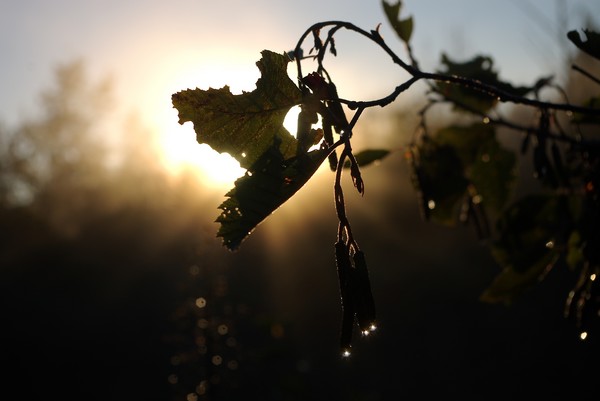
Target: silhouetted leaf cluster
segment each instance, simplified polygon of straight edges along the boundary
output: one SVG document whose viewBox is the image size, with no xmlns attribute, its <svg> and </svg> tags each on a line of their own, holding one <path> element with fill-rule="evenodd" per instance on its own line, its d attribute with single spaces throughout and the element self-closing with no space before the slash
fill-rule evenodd
<svg viewBox="0 0 600 401">
<path fill-rule="evenodd" d="M 405 46 L 410 60 L 406 62 L 394 53 L 376 29 L 369 32 L 346 22 L 332 21 L 315 24 L 304 33 L 293 51 L 280 55 L 264 50 L 258 65 L 262 74 L 255 91 L 234 96 L 227 89 L 183 91 L 173 95 L 173 104 L 180 112 L 180 122 L 193 121 L 199 143 L 207 143 L 216 150 L 231 153 L 247 171 L 227 196 L 217 221 L 221 224 L 218 234 L 229 249 L 236 249 L 256 226 L 295 193 L 307 181 L 326 158 L 335 174 L 334 197 L 339 222 L 336 249 L 343 313 L 341 349 L 349 351 L 355 314 L 364 330 L 357 307 L 357 285 L 350 272 L 360 270 L 349 261 L 362 255 L 346 214 L 341 179 L 343 170 L 349 169 L 354 188 L 363 195 L 366 187 L 359 168 L 384 159 L 391 152 L 384 149 L 367 149 L 355 153 L 351 145 L 354 127 L 364 110 L 370 107 L 387 105 L 422 78 L 429 84 L 428 105 L 423 109 L 417 137 L 409 145 L 406 154 L 413 170 L 412 178 L 424 218 L 444 225 L 473 224 L 479 239 L 486 241 L 503 270 L 480 299 L 491 302 L 510 302 L 543 278 L 547 271 L 566 260 L 568 268 L 581 271 L 583 283 L 595 280 L 588 272 L 599 267 L 595 250 L 600 248 L 599 236 L 590 228 L 598 225 L 599 164 L 597 136 L 585 137 L 579 132 L 579 124 L 598 122 L 598 95 L 581 105 L 548 102 L 542 99 L 542 90 L 553 89 L 561 96 L 565 91 L 553 84 L 553 77 L 541 77 L 531 86 L 516 86 L 500 79 L 492 57 L 479 55 L 460 63 L 442 53 L 440 69 L 434 73 L 421 72 L 410 45 L 413 29 L 413 18 L 400 18 L 402 2 L 390 4 L 383 1 L 382 5 L 388 21 Z M 367 38 L 380 47 L 411 77 L 385 97 L 371 102 L 359 102 L 339 98 L 336 87 L 325 65 L 327 50 L 337 56 L 334 35 L 343 27 Z M 432 134 L 425 118 L 428 110 L 445 102 L 467 119 L 468 123 L 452 124 Z M 530 157 L 534 176 L 541 188 L 538 194 L 519 197 L 514 192 L 517 181 L 517 162 Z M 536 110 L 539 116 L 533 124 L 522 125 L 502 117 L 497 107 L 506 101 Z M 576 31 L 568 32 L 568 38 L 583 51 L 598 59 L 598 34 L 585 29 L 586 41 L 582 41 Z M 522 134 L 521 155 L 503 146 L 497 138 L 497 131 L 501 126 Z M 296 140 L 281 126 L 285 115 L 293 105 L 301 105 Z M 297 87 L 287 78 L 286 65 L 290 59 L 296 62 L 299 77 Z M 301 73 L 305 60 L 316 62 L 315 70 L 307 74 Z M 303 42 L 311 36 L 309 56 L 304 57 Z M 593 74 L 577 68 L 591 80 L 599 81 Z M 589 293 L 581 293 L 577 306 L 582 305 Z M 569 126 L 566 130 L 558 120 L 567 118 Z M 321 120 L 322 128 L 314 127 Z"/>
</svg>

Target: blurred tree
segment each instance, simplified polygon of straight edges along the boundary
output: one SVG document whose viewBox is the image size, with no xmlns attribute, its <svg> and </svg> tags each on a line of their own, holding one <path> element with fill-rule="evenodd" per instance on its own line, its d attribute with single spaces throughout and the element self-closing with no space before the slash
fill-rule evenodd
<svg viewBox="0 0 600 401">
<path fill-rule="evenodd" d="M 272 317 L 261 277 L 263 255 L 258 251 L 224 258 L 211 230 L 213 222 L 205 213 L 204 203 L 217 204 L 219 195 L 202 187 L 192 169 L 174 177 L 163 168 L 157 139 L 136 114 L 130 114 L 122 123 L 115 114 L 116 105 L 109 81 L 92 82 L 82 60 L 59 66 L 54 87 L 42 93 L 41 113 L 12 129 L 0 127 L 0 302 L 5 308 L 0 336 L 0 353 L 8 371 L 2 377 L 3 393 L 43 398 L 55 393 L 66 399 L 115 400 L 182 400 L 192 393 L 213 397 L 241 397 L 248 383 L 256 383 L 262 372 L 256 366 L 272 369 L 270 380 L 256 391 L 271 391 L 266 387 L 273 383 L 301 392 L 291 374 L 296 359 L 280 324 Z M 198 301 L 201 297 L 208 303 L 205 309 Z M 244 266 L 239 272 L 233 266 Z"/>
<path fill-rule="evenodd" d="M 14 131 L 1 136 L 8 142 L 3 149 L 3 173 L 4 203 L 12 206 L 27 205 L 64 232 L 75 232 L 78 225 L 84 220 L 91 203 L 102 201 L 95 196 L 109 180 L 107 167 L 109 155 L 104 120 L 111 105 L 111 85 L 108 80 L 95 84 L 89 83 L 82 60 L 56 68 L 56 87 L 41 94 L 42 116 L 25 122 Z"/>
</svg>

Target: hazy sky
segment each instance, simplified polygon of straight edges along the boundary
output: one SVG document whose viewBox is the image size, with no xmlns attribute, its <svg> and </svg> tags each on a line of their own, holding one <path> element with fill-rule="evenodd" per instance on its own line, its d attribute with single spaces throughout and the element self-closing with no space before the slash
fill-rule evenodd
<svg viewBox="0 0 600 401">
<path fill-rule="evenodd" d="M 349 21 L 365 29 L 372 29 L 383 22 L 381 33 L 390 45 L 402 55 L 402 46 L 387 26 L 380 0 L 315 0 L 293 1 L 269 0 L 238 1 L 178 0 L 3 0 L 0 6 L 0 52 L 2 59 L 0 102 L 0 121 L 11 124 L 34 112 L 39 91 L 49 85 L 56 65 L 80 58 L 86 62 L 93 77 L 113 76 L 120 105 L 139 111 L 143 118 L 167 137 L 175 137 L 182 128 L 176 124 L 176 112 L 171 108 L 170 94 L 188 87 L 219 87 L 229 83 L 233 91 L 252 90 L 259 73 L 255 65 L 261 50 L 287 51 L 293 48 L 299 36 L 313 23 L 332 19 Z M 415 22 L 413 47 L 423 69 L 435 70 L 441 50 L 458 59 L 467 59 L 481 52 L 494 56 L 501 78 L 529 84 L 540 76 L 555 71 L 555 63 L 561 59 L 561 49 L 570 46 L 564 34 L 567 30 L 580 28 L 585 15 L 600 15 L 600 0 L 487 0 L 405 0 L 403 4 L 403 16 L 413 15 Z M 343 64 L 338 75 L 344 84 L 344 97 L 379 97 L 400 83 L 401 72 L 366 43 L 355 36 L 342 35 L 337 42 Z"/>
</svg>

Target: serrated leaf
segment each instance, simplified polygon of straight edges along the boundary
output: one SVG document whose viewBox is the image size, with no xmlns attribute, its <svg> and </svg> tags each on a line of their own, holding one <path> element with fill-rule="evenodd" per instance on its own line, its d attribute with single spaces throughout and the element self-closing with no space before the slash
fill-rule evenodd
<svg viewBox="0 0 600 401">
<path fill-rule="evenodd" d="M 276 137 L 280 146 L 280 151 L 285 159 L 295 156 L 297 141 L 283 126 L 283 121 L 290 108 L 301 103 L 302 93 L 288 76 L 286 68 L 290 58 L 286 55 L 263 50 L 261 60 L 256 63 L 261 73 L 254 91 L 233 95 L 227 86 L 220 89 L 188 89 L 172 95 L 172 103 L 179 113 L 179 124 L 192 121 L 199 143 L 205 143 L 218 152 L 227 152 L 237 160 L 243 168 L 249 169 L 272 145 Z"/>
<path fill-rule="evenodd" d="M 589 55 L 595 58 L 600 60 L 600 33 L 599 33 L 587 29 L 583 31 L 585 35 L 587 40 L 584 42 L 581 38 L 578 32 L 574 30 L 567 33 L 568 39 L 573 43 L 580 49 Z"/>
<path fill-rule="evenodd" d="M 425 214 L 438 223 L 453 225 L 459 220 L 461 206 L 466 196 L 472 197 L 477 194 L 477 203 L 481 202 L 499 212 L 507 201 L 516 178 L 514 170 L 516 158 L 512 152 L 502 148 L 496 139 L 494 127 L 486 124 L 478 123 L 467 126 L 451 126 L 438 131 L 434 138 L 428 138 L 416 147 L 415 169 L 413 185 L 422 195 Z"/>
<path fill-rule="evenodd" d="M 413 29 L 413 18 L 409 17 L 401 20 L 399 16 L 402 4 L 401 0 L 394 4 L 390 4 L 385 1 L 382 1 L 382 5 L 388 21 L 394 30 L 398 35 L 402 41 L 409 42 L 412 35 Z"/>
<path fill-rule="evenodd" d="M 464 168 L 460 159 L 456 153 L 455 148 L 447 144 L 441 144 L 433 139 L 429 138 L 413 149 L 413 159 L 414 179 L 413 184 L 422 198 L 423 213 L 434 222 L 447 225 L 456 225 L 461 201 L 468 186 L 468 182 L 464 175 Z"/>
<path fill-rule="evenodd" d="M 510 94 L 517 96 L 523 96 L 534 90 L 534 85 L 530 87 L 515 87 L 508 83 L 499 80 L 497 72 L 493 68 L 493 62 L 492 58 L 486 56 L 478 55 L 465 62 L 456 62 L 452 60 L 443 52 L 441 62 L 443 68 L 440 72 L 449 75 L 455 75 L 485 83 Z M 497 98 L 486 93 L 460 85 L 448 83 L 440 82 L 436 84 L 440 93 L 446 98 L 455 103 L 454 109 L 460 111 L 465 111 L 464 107 L 479 113 L 484 113 L 488 111 L 497 104 Z"/>
<path fill-rule="evenodd" d="M 502 148 L 496 138 L 494 127 L 488 124 L 476 123 L 469 126 L 452 126 L 445 128 L 438 132 L 435 139 L 440 143 L 453 146 L 463 165 L 465 175 L 474 186 L 482 201 L 488 206 L 499 212 L 506 203 L 516 178 L 515 170 L 516 158 L 514 153 Z"/>
<path fill-rule="evenodd" d="M 399 24 L 398 33 L 401 39 L 406 42 L 409 42 L 412 35 L 413 29 L 414 24 L 412 16 L 402 20 L 401 19 Z"/>
<path fill-rule="evenodd" d="M 516 178 L 516 157 L 514 153 L 501 147 L 499 143 L 494 139 L 483 144 L 478 153 L 475 161 L 472 165 L 470 169 L 469 177 L 485 205 L 490 207 L 496 211 L 500 211 L 506 204 L 511 194 Z"/>
<path fill-rule="evenodd" d="M 558 256 L 556 252 L 549 252 L 540 258 L 531 268 L 524 272 L 517 271 L 511 266 L 504 268 L 502 272 L 494 278 L 492 283 L 480 296 L 481 301 L 489 303 L 502 303 L 511 304 L 517 298 L 539 281 L 540 276 L 542 276 L 548 265 L 554 264 Z"/>
<path fill-rule="evenodd" d="M 481 300 L 494 303 L 500 302 L 510 303 L 528 289 L 532 287 L 545 277 L 546 273 L 564 256 L 569 266 L 574 269 L 581 260 L 581 238 L 577 231 L 568 231 L 572 221 L 580 219 L 581 199 L 577 196 L 535 194 L 523 197 L 506 210 L 497 223 L 497 228 L 501 235 L 492 245 L 492 254 L 496 260 L 504 269 L 494 280 L 481 296 Z"/>
<path fill-rule="evenodd" d="M 355 159 L 360 167 L 363 167 L 368 165 L 379 161 L 389 155 L 390 151 L 386 149 L 367 149 L 354 154 Z M 350 168 L 351 164 L 349 160 L 346 160 L 343 167 L 346 168 Z"/>
<path fill-rule="evenodd" d="M 228 249 L 233 250 L 237 249 L 243 240 L 266 218 L 300 189 L 314 173 L 327 156 L 326 150 L 315 150 L 297 157 L 286 159 L 280 150 L 280 145 L 276 139 L 271 147 L 257 161 L 244 176 L 235 181 L 235 187 L 226 194 L 227 199 L 218 207 L 223 211 L 216 220 L 220 225 L 217 236 L 223 238 L 223 243 Z"/>
<path fill-rule="evenodd" d="M 501 235 L 499 239 L 493 244 L 493 251 L 497 261 L 503 266 L 510 265 L 517 271 L 525 271 L 529 269 L 540 259 L 550 251 L 546 244 L 554 239 L 558 221 L 558 202 L 556 197 L 545 195 L 531 195 L 520 199 L 509 207 L 499 219 L 497 223 L 497 228 Z"/>
<path fill-rule="evenodd" d="M 493 242 L 491 249 L 493 257 L 504 269 L 494 280 L 490 286 L 481 296 L 482 300 L 489 302 L 510 302 L 539 281 L 549 266 L 553 265 L 559 258 L 561 250 L 567 248 L 568 237 L 560 230 L 564 225 L 564 221 L 577 215 L 578 211 L 579 200 L 575 197 L 556 196 L 539 194 L 524 197 L 509 207 L 497 222 L 497 229 L 500 234 L 499 238 Z"/>
</svg>

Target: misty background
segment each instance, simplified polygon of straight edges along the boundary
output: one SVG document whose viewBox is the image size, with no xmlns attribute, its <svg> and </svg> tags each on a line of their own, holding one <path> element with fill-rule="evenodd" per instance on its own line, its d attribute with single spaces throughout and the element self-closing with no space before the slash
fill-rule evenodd
<svg viewBox="0 0 600 401">
<path fill-rule="evenodd" d="M 403 150 L 415 132 L 419 96 L 388 109 L 367 111 L 355 130 L 356 147 L 384 147 L 396 150 L 380 163 L 362 170 L 367 193 L 361 198 L 346 181 L 347 210 L 355 234 L 368 259 L 380 328 L 372 337 L 356 339 L 350 360 L 339 356 L 340 299 L 333 249 L 337 227 L 333 198 L 333 175 L 325 168 L 253 232 L 236 253 L 228 252 L 216 237 L 218 206 L 233 183 L 214 183 L 192 163 L 171 170 L 164 155 L 164 128 L 128 102 L 128 75 L 101 73 L 82 55 L 44 66 L 50 79 L 36 88 L 31 113 L 0 115 L 0 289 L 3 314 L 0 347 L 4 369 L 2 390 L 20 397 L 103 400 L 205 400 L 249 398 L 271 400 L 389 400 L 403 398 L 459 397 L 463 399 L 511 399 L 525 394 L 554 400 L 559 393 L 587 400 L 597 395 L 597 335 L 581 342 L 575 324 L 563 317 L 564 300 L 576 277 L 556 269 L 512 306 L 483 304 L 477 298 L 500 270 L 471 227 L 441 227 L 422 221 Z M 588 93 L 565 63 L 558 72 L 576 102 Z M 506 146 L 516 146 L 512 134 L 506 132 Z M 302 28 L 322 19 L 317 12 Z M 599 67 L 572 53 L 594 71 Z M 532 117 L 508 110 L 521 120 Z M 450 118 L 440 111 L 439 123 Z M 414 15 L 417 24 L 426 15 Z M 353 75 L 343 71 L 342 80 Z"/>
</svg>

